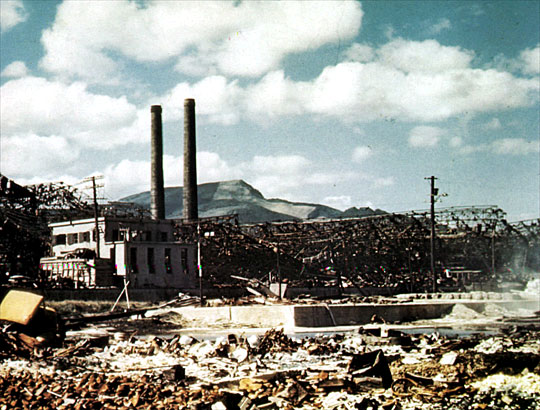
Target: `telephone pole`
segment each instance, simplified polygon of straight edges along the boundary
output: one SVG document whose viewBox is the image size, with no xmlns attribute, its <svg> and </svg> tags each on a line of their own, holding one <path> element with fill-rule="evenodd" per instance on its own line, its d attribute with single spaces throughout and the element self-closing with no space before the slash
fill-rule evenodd
<svg viewBox="0 0 540 410">
<path fill-rule="evenodd" d="M 100 243 L 99 220 L 99 209 L 98 200 L 103 198 L 98 198 L 97 193 L 97 188 L 103 187 L 103 184 L 97 185 L 95 180 L 100 180 L 104 178 L 101 174 L 97 176 L 92 176 L 84 179 L 82 182 L 92 182 L 93 203 L 94 213 L 95 228 L 96 240 L 96 259 L 100 259 Z M 87 187 L 86 189 L 91 188 Z"/>
<path fill-rule="evenodd" d="M 430 217 L 431 221 L 430 228 L 430 262 L 431 272 L 433 284 L 433 293 L 437 292 L 437 287 L 435 267 L 435 203 L 438 190 L 435 186 L 435 180 L 438 179 L 434 176 L 424 178 L 427 180 L 430 180 L 431 185 L 430 196 Z"/>
</svg>

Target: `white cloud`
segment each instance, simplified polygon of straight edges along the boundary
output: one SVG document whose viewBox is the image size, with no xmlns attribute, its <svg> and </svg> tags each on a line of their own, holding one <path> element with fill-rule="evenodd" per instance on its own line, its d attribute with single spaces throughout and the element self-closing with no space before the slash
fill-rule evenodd
<svg viewBox="0 0 540 410">
<path fill-rule="evenodd" d="M 18 179 L 23 178 L 30 178 L 36 175 L 40 175 L 40 180 L 48 179 L 59 180 L 58 172 L 62 173 L 67 168 L 77 161 L 80 156 L 80 150 L 70 144 L 65 138 L 53 135 L 45 137 L 30 133 L 18 136 L 2 136 L 2 151 L 1 153 L 2 173 L 8 175 L 12 175 Z"/>
<path fill-rule="evenodd" d="M 131 142 L 125 140 L 124 132 L 134 124 L 137 119 L 137 113 L 135 107 L 127 101 L 126 97 L 114 98 L 104 95 L 94 94 L 88 91 L 84 83 L 76 82 L 69 85 L 36 77 L 24 77 L 6 82 L 0 89 L 0 118 L 3 135 L 10 136 L 25 134 L 34 134 L 42 136 L 60 136 L 80 146 L 92 147 L 104 149 L 116 145 L 121 145 Z"/>
<path fill-rule="evenodd" d="M 408 143 L 412 146 L 418 148 L 435 147 L 440 140 L 440 138 L 446 134 L 446 130 L 442 129 L 438 127 L 428 126 L 418 126 L 413 128 L 410 132 Z"/>
<path fill-rule="evenodd" d="M 296 175 L 305 173 L 311 164 L 309 160 L 302 156 L 298 155 L 282 155 L 280 156 L 255 156 L 252 161 L 248 166 L 250 170 L 255 172 L 260 175 L 271 174 L 282 176 L 285 176 L 289 174 Z"/>
<path fill-rule="evenodd" d="M 443 46 L 434 40 L 427 40 L 419 42 L 415 41 L 410 41 L 399 38 L 384 45 L 377 51 L 378 59 L 387 66 L 393 67 L 403 72 L 427 72 L 432 74 L 468 68 L 475 55 L 472 51 L 464 50 L 458 47 Z"/>
<path fill-rule="evenodd" d="M 28 72 L 28 69 L 23 61 L 14 61 L 5 67 L 1 74 L 2 77 L 6 77 L 17 78 L 27 76 Z"/>
<path fill-rule="evenodd" d="M 479 152 L 486 153 L 491 153 L 499 155 L 505 155 L 520 156 L 538 153 L 540 152 L 540 143 L 538 140 L 534 141 L 528 141 L 523 138 L 504 138 L 488 143 L 473 145 L 467 145 L 461 146 L 459 152 L 462 154 L 467 155 Z"/>
<path fill-rule="evenodd" d="M 22 0 L 2 0 L 0 3 L 0 31 L 5 32 L 9 30 L 18 24 L 27 20 L 28 15 L 25 10 L 24 5 Z"/>
<path fill-rule="evenodd" d="M 228 81 L 224 76 L 210 76 L 192 85 L 188 83 L 181 83 L 176 86 L 166 94 L 158 99 L 163 105 L 163 115 L 164 121 L 172 121 L 182 119 L 184 111 L 184 99 L 193 97 L 196 101 L 196 111 L 197 115 L 201 115 L 207 122 L 229 125 L 237 123 L 239 120 L 241 111 L 240 106 L 246 92 L 238 86 L 237 81 Z"/>
<path fill-rule="evenodd" d="M 378 177 L 380 178 L 375 178 L 373 182 L 375 188 L 385 187 L 392 186 L 395 184 L 395 180 L 394 177 Z"/>
<path fill-rule="evenodd" d="M 347 1 L 333 2 L 239 2 L 231 1 L 209 2 L 152 2 L 140 7 L 136 2 L 118 1 L 111 2 L 64 2 L 59 7 L 54 25 L 44 32 L 42 39 L 46 53 L 41 62 L 43 68 L 61 75 L 80 77 L 88 80 L 103 81 L 118 73 L 118 61 L 110 57 L 109 51 L 140 62 L 165 62 L 175 58 L 178 62 L 175 68 L 185 72 L 204 75 L 220 73 L 241 76 L 259 76 L 278 67 L 283 58 L 288 54 L 316 49 L 326 44 L 351 38 L 358 33 L 363 14 L 359 3 Z"/>
<path fill-rule="evenodd" d="M 278 116 L 291 115 L 314 115 L 318 118 L 331 117 L 341 121 L 355 123 L 385 119 L 426 122 L 439 121 L 454 117 L 527 106 L 537 101 L 540 86 L 535 79 L 518 78 L 506 72 L 470 68 L 473 53 L 454 47 L 445 47 L 432 40 L 416 42 L 397 39 L 373 52 L 373 61 L 364 63 L 349 61 L 326 67 L 318 77 L 309 81 L 295 81 L 287 77 L 282 70 L 272 71 L 256 82 L 249 82 L 244 85 L 235 80 L 229 80 L 222 76 L 212 76 L 193 84 L 181 83 L 160 99 L 164 104 L 164 109 L 169 111 L 167 118 L 181 118 L 184 98 L 193 97 L 197 99 L 198 111 L 203 117 L 203 121 L 217 122 L 225 125 L 234 124 L 244 117 L 264 123 Z"/>
<path fill-rule="evenodd" d="M 483 128 L 487 130 L 494 130 L 499 129 L 503 126 L 498 118 L 494 118 L 488 122 L 484 124 L 483 123 Z"/>
<path fill-rule="evenodd" d="M 447 30 L 451 28 L 451 23 L 449 19 L 445 18 L 440 18 L 437 23 L 433 24 L 428 31 L 429 35 L 434 35 L 438 34 L 444 30 Z"/>
<path fill-rule="evenodd" d="M 240 179 L 244 178 L 244 173 L 241 168 L 231 165 L 221 158 L 218 153 L 202 151 L 197 153 L 197 171 L 198 179 L 201 183 L 227 180 Z M 181 181 L 179 185 L 184 184 Z M 180 164 L 184 164 L 182 160 Z"/>
<path fill-rule="evenodd" d="M 322 169 L 304 156 L 296 155 L 256 156 L 246 161 L 233 163 L 224 160 L 217 153 L 202 151 L 197 153 L 197 163 L 198 183 L 202 183 L 236 179 L 242 179 L 253 185 L 267 197 L 278 197 L 291 200 L 304 200 L 306 186 L 315 186 L 322 187 L 353 180 L 359 177 L 356 173 L 348 172 L 333 172 Z M 115 192 L 115 199 L 135 193 L 148 190 L 150 185 L 150 164 L 149 160 L 135 161 L 125 159 L 116 164 L 109 165 L 104 172 L 106 179 L 105 183 L 107 192 Z M 164 177 L 166 186 L 181 186 L 183 182 L 183 158 L 164 155 Z M 371 181 L 376 185 L 375 178 L 366 178 Z"/>
<path fill-rule="evenodd" d="M 353 151 L 352 155 L 352 159 L 354 162 L 361 163 L 363 162 L 373 154 L 371 147 L 367 146 L 357 146 Z"/>
<path fill-rule="evenodd" d="M 507 138 L 494 141 L 491 146 L 492 151 L 497 154 L 514 155 L 525 155 L 531 153 L 536 153 L 540 152 L 540 146 L 539 141 L 528 141 L 522 138 Z"/>
<path fill-rule="evenodd" d="M 491 65 L 500 71 L 521 72 L 525 74 L 534 76 L 540 74 L 540 45 L 538 45 L 534 48 L 529 48 L 521 51 L 517 58 L 509 58 L 503 54 L 495 56 Z"/>
<path fill-rule="evenodd" d="M 346 195 L 341 195 L 343 196 L 329 196 L 324 198 L 321 202 L 323 204 L 337 209 L 344 210 L 349 209 L 352 205 L 352 199 L 350 196 Z"/>
<path fill-rule="evenodd" d="M 540 45 L 538 45 L 533 49 L 526 49 L 520 53 L 519 62 L 520 67 L 523 72 L 527 74 L 538 75 L 540 72 Z"/>
<path fill-rule="evenodd" d="M 458 137 L 460 136 L 456 137 L 452 137 L 449 141 L 450 148 L 451 147 L 456 148 L 461 146 L 463 145 L 463 141 L 462 137 Z"/>
<path fill-rule="evenodd" d="M 104 189 L 108 194 L 113 193 L 115 200 L 125 196 L 150 190 L 150 161 L 136 161 L 125 159 L 118 163 L 107 166 L 104 171 Z M 164 156 L 164 163 L 166 162 Z"/>
<path fill-rule="evenodd" d="M 345 53 L 346 60 L 350 61 L 354 61 L 363 63 L 368 62 L 373 60 L 375 56 L 375 52 L 373 48 L 365 44 L 354 43 Z"/>
</svg>

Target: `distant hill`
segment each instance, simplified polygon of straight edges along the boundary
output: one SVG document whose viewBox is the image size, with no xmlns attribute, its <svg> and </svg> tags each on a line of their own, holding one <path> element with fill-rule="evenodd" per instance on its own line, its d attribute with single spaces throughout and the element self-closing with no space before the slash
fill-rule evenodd
<svg viewBox="0 0 540 410">
<path fill-rule="evenodd" d="M 198 191 L 199 217 L 225 216 L 224 215 L 238 214 L 239 223 L 253 223 L 277 221 L 306 220 L 304 219 L 324 218 L 359 217 L 386 213 L 384 211 L 367 208 L 350 208 L 344 212 L 328 206 L 316 204 L 294 202 L 278 199 L 267 199 L 257 190 L 243 180 L 228 181 L 209 183 L 198 185 Z M 183 210 L 183 187 L 170 187 L 165 189 L 165 209 L 167 218 L 181 218 Z M 120 199 L 123 202 L 132 202 L 150 210 L 150 192 L 146 191 Z"/>
</svg>

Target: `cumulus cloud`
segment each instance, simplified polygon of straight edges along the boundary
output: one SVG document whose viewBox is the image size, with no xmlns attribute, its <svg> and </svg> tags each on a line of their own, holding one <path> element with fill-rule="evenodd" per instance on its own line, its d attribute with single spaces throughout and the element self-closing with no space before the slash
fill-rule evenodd
<svg viewBox="0 0 540 410">
<path fill-rule="evenodd" d="M 240 117 L 241 111 L 239 108 L 245 95 L 245 91 L 241 89 L 236 81 L 228 81 L 224 76 L 211 76 L 193 84 L 184 82 L 177 85 L 167 93 L 158 99 L 163 102 L 164 115 L 164 120 L 171 121 L 182 119 L 184 111 L 184 99 L 193 97 L 196 101 L 196 108 L 197 114 L 203 116 L 205 120 L 211 123 L 219 123 L 225 125 L 230 125 L 238 122 Z"/>
<path fill-rule="evenodd" d="M 533 79 L 519 78 L 509 73 L 490 69 L 486 70 L 471 68 L 473 53 L 459 48 L 443 46 L 433 40 L 418 42 L 396 39 L 374 51 L 357 58 L 363 61 L 347 61 L 326 67 L 318 77 L 310 81 L 293 81 L 279 71 L 269 73 L 259 83 L 249 84 L 244 88 L 237 89 L 233 99 L 239 102 L 237 109 L 247 111 L 252 117 L 290 114 L 294 115 L 313 114 L 336 118 L 341 121 L 354 122 L 370 121 L 389 118 L 404 121 L 439 121 L 461 115 L 527 106 L 535 102 L 538 97 L 539 83 Z M 351 52 L 347 55 L 352 58 L 355 53 Z"/>
<path fill-rule="evenodd" d="M 353 151 L 352 155 L 352 159 L 354 162 L 361 163 L 363 162 L 372 155 L 373 152 L 370 146 L 357 146 Z"/>
<path fill-rule="evenodd" d="M 350 172 L 333 172 L 325 170 L 302 155 L 289 155 L 255 156 L 245 161 L 235 162 L 226 161 L 215 152 L 201 151 L 197 153 L 197 163 L 198 183 L 202 183 L 236 179 L 242 179 L 253 185 L 267 197 L 278 197 L 293 200 L 303 200 L 306 186 L 330 186 L 334 184 L 359 178 L 358 174 Z M 131 160 L 125 159 L 117 163 L 111 164 L 104 170 L 106 190 L 115 193 L 115 199 L 135 193 L 149 190 L 150 182 L 150 162 L 146 160 Z M 164 177 L 166 186 L 181 186 L 183 182 L 183 157 L 164 155 Z M 374 185 L 376 178 L 371 178 Z"/>
<path fill-rule="evenodd" d="M 498 118 L 494 118 L 488 122 L 484 124 L 483 123 L 483 128 L 487 130 L 494 130 L 499 129 L 503 126 Z"/>
<path fill-rule="evenodd" d="M 31 133 L 17 136 L 2 136 L 2 150 L 1 155 L 2 169 L 2 173 L 15 176 L 19 178 L 30 178 L 36 175 L 40 175 L 41 180 L 48 179 L 59 180 L 59 173 L 65 172 L 65 168 L 69 167 L 75 161 L 80 157 L 80 150 L 73 146 L 63 137 L 52 135 L 45 137 Z"/>
<path fill-rule="evenodd" d="M 118 79 L 120 61 L 134 60 L 141 63 L 158 62 L 176 66 L 178 70 L 207 77 L 192 83 L 182 82 L 161 96 L 167 120 L 180 118 L 185 97 L 196 97 L 201 120 L 227 125 L 236 124 L 242 117 L 263 122 L 284 115 L 314 115 L 349 122 L 371 121 L 388 118 L 403 121 L 439 121 L 460 115 L 526 106 L 537 100 L 539 85 L 535 79 L 515 77 L 508 72 L 472 68 L 474 52 L 457 47 L 440 45 L 436 40 L 414 41 L 395 37 L 379 48 L 354 43 L 345 53 L 345 61 L 325 68 L 318 77 L 307 81 L 293 81 L 278 67 L 287 55 L 313 50 L 323 45 L 352 38 L 358 31 L 362 18 L 361 6 L 356 2 L 154 2 L 142 6 L 136 2 L 104 2 L 65 2 L 60 5 L 54 25 L 43 33 L 42 41 L 46 51 L 40 65 L 51 72 L 64 76 L 82 77 L 90 81 L 114 81 Z M 232 80 L 229 76 L 253 77 L 247 80 Z M 124 24 L 111 24 L 119 20 Z"/>
<path fill-rule="evenodd" d="M 442 129 L 438 127 L 428 126 L 418 126 L 413 128 L 410 132 L 408 141 L 410 146 L 417 148 L 435 147 L 439 142 L 442 136 L 446 135 L 446 130 Z"/>
<path fill-rule="evenodd" d="M 416 41 L 409 41 L 404 39 L 398 38 L 384 45 L 377 51 L 378 59 L 383 63 L 404 72 L 420 72 L 437 73 L 468 68 L 475 55 L 472 51 L 465 50 L 459 47 L 448 46 L 444 46 L 434 40 Z"/>
<path fill-rule="evenodd" d="M 24 77 L 6 82 L 0 89 L 1 96 L 0 103 L 1 125 L 3 135 L 12 136 L 23 134 L 34 134 L 42 136 L 60 136 L 79 145 L 104 149 L 116 145 L 120 145 L 129 142 L 122 139 L 122 131 L 132 126 L 137 118 L 136 107 L 129 103 L 125 97 L 115 98 L 89 92 L 84 83 L 76 82 L 69 85 L 36 77 Z"/>
<path fill-rule="evenodd" d="M 530 49 L 525 50 L 520 53 L 519 62 L 520 69 L 527 74 L 538 75 L 540 72 L 540 45 L 537 45 L 536 48 Z"/>
<path fill-rule="evenodd" d="M 503 138 L 488 143 L 473 145 L 465 145 L 461 146 L 459 152 L 466 155 L 474 153 L 491 153 L 499 155 L 524 156 L 525 155 L 539 153 L 540 151 L 540 141 L 528 141 L 523 138 Z"/>
<path fill-rule="evenodd" d="M 533 48 L 528 48 L 520 52 L 519 56 L 516 58 L 510 58 L 502 54 L 495 56 L 491 65 L 500 71 L 505 71 L 520 72 L 527 75 L 536 76 L 540 73 L 540 44 Z"/>
<path fill-rule="evenodd" d="M 458 136 L 456 137 L 454 137 L 450 138 L 449 143 L 450 147 L 456 148 L 462 146 L 463 144 L 463 138 Z"/>
<path fill-rule="evenodd" d="M 378 188 L 383 187 L 393 186 L 395 184 L 395 180 L 394 177 L 378 177 L 380 178 L 375 178 L 373 182 L 374 182 L 374 187 Z"/>
<path fill-rule="evenodd" d="M 539 141 L 528 141 L 522 138 L 507 138 L 494 141 L 491 146 L 491 150 L 496 154 L 517 155 L 525 155 L 531 153 L 536 153 L 540 152 L 540 146 Z"/>
<path fill-rule="evenodd" d="M 434 35 L 438 34 L 444 30 L 447 30 L 451 28 L 451 23 L 449 19 L 445 18 L 441 18 L 434 24 L 429 28 L 428 33 L 430 35 Z"/>
<path fill-rule="evenodd" d="M 329 196 L 324 198 L 321 202 L 323 204 L 337 209 L 344 210 L 349 209 L 352 205 L 352 199 L 350 196 L 346 195 L 343 195 L 339 196 Z"/>
<path fill-rule="evenodd" d="M 373 60 L 375 56 L 375 50 L 370 46 L 365 44 L 353 43 L 345 52 L 346 60 L 353 61 L 362 62 L 368 62 Z"/>
<path fill-rule="evenodd" d="M 9 77 L 14 78 L 23 77 L 27 75 L 28 73 L 28 68 L 27 68 L 25 63 L 21 61 L 14 61 L 5 67 L 1 74 L 2 77 Z"/>
<path fill-rule="evenodd" d="M 363 14 L 359 3 L 347 1 L 333 2 L 239 2 L 231 1 L 209 2 L 153 2 L 142 5 L 132 2 L 118 0 L 113 2 L 65 2 L 59 6 L 54 25 L 43 33 L 42 41 L 46 53 L 41 62 L 43 68 L 58 74 L 100 81 L 115 75 L 118 69 L 118 61 L 109 56 L 110 51 L 139 62 L 166 62 L 172 59 L 177 61 L 176 69 L 187 73 L 204 75 L 220 73 L 239 76 L 259 76 L 278 67 L 283 58 L 289 54 L 315 49 L 331 42 L 352 38 L 359 30 Z"/>
<path fill-rule="evenodd" d="M 0 3 L 0 32 L 6 32 L 18 24 L 27 20 L 28 15 L 26 11 L 22 0 L 2 0 Z"/>
<path fill-rule="evenodd" d="M 326 67 L 317 78 L 307 81 L 295 81 L 285 75 L 283 69 L 270 72 L 257 81 L 242 83 L 217 74 L 193 83 L 182 82 L 158 99 L 163 102 L 168 118 L 181 118 L 184 98 L 193 97 L 197 100 L 197 111 L 202 120 L 227 125 L 234 124 L 246 118 L 263 123 L 280 116 L 315 115 L 319 118 L 330 118 L 349 123 L 355 123 L 385 119 L 422 122 L 442 121 L 454 117 L 532 105 L 538 98 L 539 84 L 535 79 L 514 77 L 511 73 L 488 69 L 484 70 L 470 67 L 474 54 L 456 47 L 446 47 L 432 40 L 419 42 L 396 39 L 376 50 L 367 47 L 359 57 L 360 52 L 349 52 L 349 61 Z"/>
</svg>

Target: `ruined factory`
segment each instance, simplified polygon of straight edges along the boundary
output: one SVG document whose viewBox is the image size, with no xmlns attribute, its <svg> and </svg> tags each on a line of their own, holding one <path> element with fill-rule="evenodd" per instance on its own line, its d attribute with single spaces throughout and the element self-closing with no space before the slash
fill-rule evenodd
<svg viewBox="0 0 540 410">
<path fill-rule="evenodd" d="M 184 184 L 181 198 L 166 199 L 163 176 L 162 106 L 151 106 L 151 165 L 150 214 L 144 206 L 119 202 L 104 204 L 82 200 L 72 188 L 54 184 L 23 187 L 5 177 L 1 177 L 1 199 L 0 279 L 5 282 L 14 277 L 25 277 L 45 287 L 102 288 L 112 287 L 155 288 L 192 292 L 200 287 L 237 296 L 245 290 L 246 280 L 283 285 L 292 294 L 340 295 L 345 291 L 363 294 L 378 293 L 422 292 L 437 290 L 496 290 L 498 281 L 521 281 L 519 274 L 540 269 L 539 220 L 507 223 L 504 211 L 494 206 L 446 208 L 395 214 L 382 211 L 369 215 L 258 223 L 242 222 L 238 214 L 199 217 L 196 167 L 195 100 L 186 98 L 184 122 Z M 166 219 L 165 205 L 167 201 L 182 202 L 183 217 Z"/>
<path fill-rule="evenodd" d="M 393 410 L 540 409 L 540 219 L 510 223 L 497 205 L 435 209 L 436 190 L 431 176 L 431 209 L 398 213 L 366 209 L 343 212 L 310 204 L 297 204 L 307 219 L 292 212 L 282 221 L 284 205 L 268 200 L 242 180 L 198 185 L 196 170 L 195 100 L 184 100 L 184 187 L 164 188 L 162 106 L 151 106 L 151 192 L 133 196 L 134 201 L 98 203 L 96 177 L 90 177 L 94 198 L 86 200 L 77 189 L 59 183 L 22 186 L 0 174 L 0 409 L 180 409 L 209 410 L 328 409 Z M 235 192 L 260 206 L 269 203 L 263 222 L 238 204 Z M 202 203 L 210 198 L 221 207 L 213 209 Z M 166 206 L 181 205 L 182 213 L 167 211 Z"/>
</svg>

